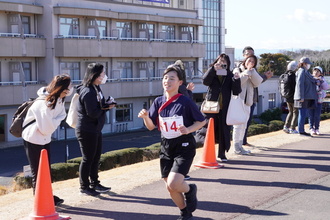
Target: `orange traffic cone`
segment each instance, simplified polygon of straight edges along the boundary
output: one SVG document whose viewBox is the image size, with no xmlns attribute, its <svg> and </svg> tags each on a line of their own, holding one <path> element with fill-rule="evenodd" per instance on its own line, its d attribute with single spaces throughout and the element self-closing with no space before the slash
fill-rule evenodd
<svg viewBox="0 0 330 220">
<path fill-rule="evenodd" d="M 217 169 L 223 167 L 224 165 L 217 163 L 215 153 L 215 146 L 214 127 L 214 119 L 210 117 L 208 127 L 206 134 L 205 141 L 203 147 L 202 161 L 198 164 L 194 164 L 194 166 L 200 167 L 202 168 Z"/>
<path fill-rule="evenodd" d="M 41 152 L 38 171 L 37 178 L 35 193 L 34 208 L 33 213 L 29 214 L 29 219 L 34 220 L 40 219 L 45 220 L 53 220 L 68 219 L 72 219 L 69 217 L 61 217 L 55 210 L 55 206 L 54 201 L 51 184 L 51 180 L 47 150 L 43 149 Z"/>
</svg>

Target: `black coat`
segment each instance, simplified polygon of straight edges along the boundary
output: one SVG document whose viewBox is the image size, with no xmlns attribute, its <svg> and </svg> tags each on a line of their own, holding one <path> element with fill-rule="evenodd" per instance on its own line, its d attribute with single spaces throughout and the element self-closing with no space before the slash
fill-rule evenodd
<svg viewBox="0 0 330 220">
<path fill-rule="evenodd" d="M 227 71 L 227 76 L 222 76 L 222 82 L 220 82 L 219 78 L 215 71 L 214 67 L 210 67 L 207 71 L 202 78 L 204 85 L 208 86 L 207 93 L 205 99 L 212 101 L 218 100 L 219 94 L 222 93 L 222 108 L 218 114 L 205 114 L 206 119 L 214 118 L 215 142 L 219 144 L 219 153 L 218 158 L 224 156 L 224 152 L 230 150 L 230 134 L 231 126 L 226 125 L 226 119 L 229 103 L 231 98 L 231 94 L 238 95 L 241 91 L 241 85 L 240 78 L 234 79 L 232 71 Z M 196 132 L 196 139 L 199 144 L 204 141 L 204 139 L 208 124 L 201 129 Z"/>
</svg>

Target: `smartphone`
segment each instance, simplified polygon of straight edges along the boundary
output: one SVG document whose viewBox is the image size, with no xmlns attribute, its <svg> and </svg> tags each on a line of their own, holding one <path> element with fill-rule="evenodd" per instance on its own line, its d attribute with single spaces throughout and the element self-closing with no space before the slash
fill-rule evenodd
<svg viewBox="0 0 330 220">
<path fill-rule="evenodd" d="M 217 75 L 226 76 L 227 74 L 227 70 L 225 69 L 218 69 L 216 72 Z"/>
</svg>

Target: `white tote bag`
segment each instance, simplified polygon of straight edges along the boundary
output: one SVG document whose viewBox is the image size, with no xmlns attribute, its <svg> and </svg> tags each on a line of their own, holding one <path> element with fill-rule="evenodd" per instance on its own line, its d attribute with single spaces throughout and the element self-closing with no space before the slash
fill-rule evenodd
<svg viewBox="0 0 330 220">
<path fill-rule="evenodd" d="M 78 108 L 79 94 L 77 93 L 76 92 L 72 98 L 68 112 L 66 122 L 70 127 L 75 128 L 78 120 Z"/>
<path fill-rule="evenodd" d="M 250 111 L 250 107 L 246 105 L 245 106 L 244 100 L 241 99 L 240 96 L 232 95 L 231 98 L 228 109 L 227 114 L 226 121 L 227 125 L 238 125 L 246 123 L 249 117 Z"/>
</svg>

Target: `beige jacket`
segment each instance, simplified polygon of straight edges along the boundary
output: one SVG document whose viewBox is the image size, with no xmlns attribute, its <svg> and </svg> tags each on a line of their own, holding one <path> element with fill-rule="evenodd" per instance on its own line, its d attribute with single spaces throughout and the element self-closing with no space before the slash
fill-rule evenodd
<svg viewBox="0 0 330 220">
<path fill-rule="evenodd" d="M 234 69 L 234 74 L 237 73 L 240 75 L 242 92 L 238 95 L 244 100 L 245 100 L 245 104 L 248 106 L 250 106 L 253 104 L 253 100 L 254 88 L 258 87 L 261 83 L 262 83 L 263 79 L 259 74 L 254 68 L 251 70 L 244 69 L 243 65 L 241 68 L 242 72 L 237 68 Z"/>
</svg>

